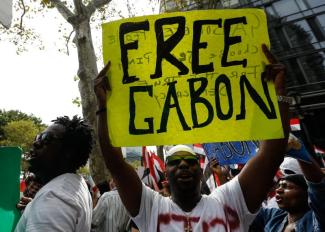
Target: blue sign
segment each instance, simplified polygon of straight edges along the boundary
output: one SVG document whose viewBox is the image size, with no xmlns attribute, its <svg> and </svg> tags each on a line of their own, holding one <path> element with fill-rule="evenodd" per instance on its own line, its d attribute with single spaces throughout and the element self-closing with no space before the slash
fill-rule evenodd
<svg viewBox="0 0 325 232">
<path fill-rule="evenodd" d="M 203 146 L 207 155 L 209 160 L 213 159 L 214 157 L 218 161 L 220 165 L 237 164 L 245 164 L 249 159 L 255 155 L 259 145 L 259 141 L 242 141 L 240 142 L 229 142 L 211 143 L 203 144 Z"/>
<path fill-rule="evenodd" d="M 292 134 L 291 132 L 289 136 L 288 146 L 288 150 L 286 156 L 288 156 L 308 163 L 312 163 L 311 159 L 310 158 L 311 156 L 307 150 L 303 142 Z"/>
</svg>

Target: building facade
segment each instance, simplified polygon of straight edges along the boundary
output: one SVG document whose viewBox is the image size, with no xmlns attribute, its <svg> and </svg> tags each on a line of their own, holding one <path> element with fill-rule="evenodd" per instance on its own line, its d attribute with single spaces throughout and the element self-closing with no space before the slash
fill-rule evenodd
<svg viewBox="0 0 325 232">
<path fill-rule="evenodd" d="M 231 7 L 238 8 L 256 7 L 265 9 L 268 16 L 268 25 L 272 51 L 287 67 L 287 83 L 288 95 L 295 97 L 295 103 L 290 109 L 293 117 L 301 118 L 302 136 L 306 144 L 315 145 L 321 148 L 325 149 L 325 0 L 241 0 L 233 1 Z"/>
</svg>

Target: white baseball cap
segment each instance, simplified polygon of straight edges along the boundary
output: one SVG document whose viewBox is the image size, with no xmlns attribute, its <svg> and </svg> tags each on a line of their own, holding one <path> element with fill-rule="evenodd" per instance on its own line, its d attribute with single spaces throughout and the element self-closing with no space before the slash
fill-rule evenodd
<svg viewBox="0 0 325 232">
<path fill-rule="evenodd" d="M 173 155 L 178 152 L 186 152 L 194 156 L 196 156 L 195 151 L 194 153 L 193 149 L 188 146 L 184 145 L 177 145 L 175 146 L 174 146 L 170 149 L 167 151 L 166 152 L 165 158 L 166 158 Z"/>
<path fill-rule="evenodd" d="M 301 169 L 297 160 L 291 157 L 285 157 L 284 160 L 280 166 L 280 168 L 281 172 L 285 175 L 290 174 L 303 174 L 302 170 Z"/>
</svg>

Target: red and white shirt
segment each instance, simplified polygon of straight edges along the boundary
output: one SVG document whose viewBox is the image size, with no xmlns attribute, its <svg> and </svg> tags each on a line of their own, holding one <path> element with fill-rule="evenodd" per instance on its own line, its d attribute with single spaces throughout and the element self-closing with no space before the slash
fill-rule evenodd
<svg viewBox="0 0 325 232">
<path fill-rule="evenodd" d="M 230 231 L 235 232 L 248 231 L 249 226 L 255 217 L 256 215 L 249 212 L 246 205 L 239 182 L 237 177 L 229 182 L 216 189 L 209 195 L 203 195 L 201 199 L 196 206 L 191 212 L 185 212 L 169 198 L 161 196 L 160 194 L 143 185 L 142 192 L 142 196 L 139 214 L 135 217 L 133 219 L 140 231 L 165 231 L 182 232 L 187 231 L 204 232 L 221 231 L 219 232 Z"/>
</svg>

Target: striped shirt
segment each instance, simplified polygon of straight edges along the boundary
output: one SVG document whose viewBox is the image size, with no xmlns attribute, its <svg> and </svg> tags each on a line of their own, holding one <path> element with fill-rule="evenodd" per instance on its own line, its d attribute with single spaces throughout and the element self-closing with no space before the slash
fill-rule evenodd
<svg viewBox="0 0 325 232">
<path fill-rule="evenodd" d="M 125 231 L 130 218 L 118 194 L 117 190 L 112 190 L 112 191 L 104 193 L 99 199 L 97 204 L 93 212 L 92 225 L 92 232 L 103 232 L 107 231 L 112 232 L 120 232 Z"/>
</svg>

